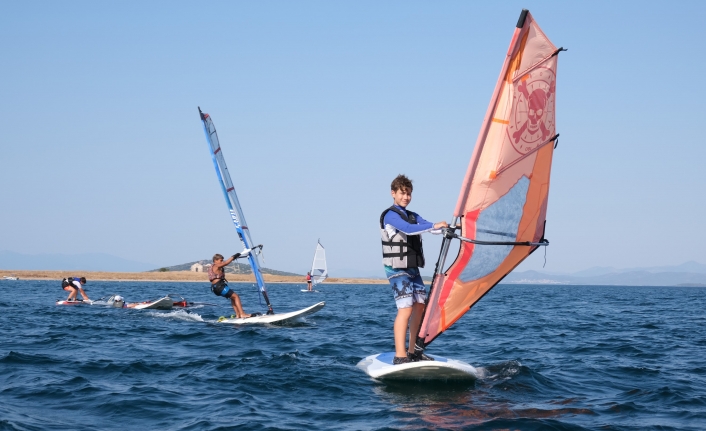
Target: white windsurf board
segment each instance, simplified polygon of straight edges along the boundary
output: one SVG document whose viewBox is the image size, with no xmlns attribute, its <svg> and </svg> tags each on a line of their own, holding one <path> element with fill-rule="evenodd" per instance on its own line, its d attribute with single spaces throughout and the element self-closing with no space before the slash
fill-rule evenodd
<svg viewBox="0 0 706 431">
<path fill-rule="evenodd" d="M 56 305 L 68 305 L 70 306 L 75 305 L 90 304 L 90 302 L 88 301 L 84 302 L 83 300 L 76 300 L 72 301 L 62 300 L 58 300 L 56 303 Z"/>
<path fill-rule="evenodd" d="M 267 315 L 262 315 L 245 318 L 228 318 L 222 317 L 217 321 L 220 323 L 226 323 L 238 325 L 261 324 L 284 324 L 305 316 L 310 315 L 319 311 L 325 306 L 325 302 L 320 302 L 309 307 L 299 310 L 291 312 Z"/>
<path fill-rule="evenodd" d="M 144 302 L 138 304 L 133 307 L 128 308 L 141 309 L 172 309 L 173 305 L 173 300 L 168 296 L 154 300 Z"/>
<path fill-rule="evenodd" d="M 472 366 L 464 362 L 435 355 L 426 354 L 434 359 L 434 361 L 422 361 L 393 365 L 394 352 L 387 352 L 369 356 L 361 360 L 356 366 L 366 372 L 370 377 L 380 380 L 472 380 L 478 378 L 478 371 Z"/>
<path fill-rule="evenodd" d="M 320 293 L 320 291 L 316 290 L 311 290 L 311 291 L 307 289 L 301 289 L 301 292 L 313 292 Z"/>
</svg>

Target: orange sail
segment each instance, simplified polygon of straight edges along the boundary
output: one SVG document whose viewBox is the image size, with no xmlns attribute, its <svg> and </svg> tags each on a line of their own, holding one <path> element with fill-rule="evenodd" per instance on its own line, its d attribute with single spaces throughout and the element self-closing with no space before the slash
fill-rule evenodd
<svg viewBox="0 0 706 431">
<path fill-rule="evenodd" d="M 551 165 L 555 141 L 555 107 L 557 60 L 559 51 L 544 34 L 527 10 L 523 10 L 517 25 L 466 174 L 456 206 L 452 228 L 446 233 L 419 335 L 420 340 L 427 344 L 448 328 L 521 262 L 540 246 L 547 245 L 544 234 Z M 453 238 L 461 240 L 458 256 L 446 270 L 442 271 Z"/>
</svg>

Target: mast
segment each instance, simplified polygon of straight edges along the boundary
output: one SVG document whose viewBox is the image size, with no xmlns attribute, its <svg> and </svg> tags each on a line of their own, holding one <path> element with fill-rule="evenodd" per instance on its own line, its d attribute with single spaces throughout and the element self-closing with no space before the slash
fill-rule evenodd
<svg viewBox="0 0 706 431">
<path fill-rule="evenodd" d="M 259 291 L 266 303 L 268 309 L 267 314 L 275 314 L 269 300 L 261 270 L 261 265 L 259 261 L 259 256 L 262 249 L 262 245 L 255 245 L 251 238 L 249 229 L 242 210 L 221 149 L 215 127 L 209 115 L 202 112 L 199 106 L 199 114 L 204 126 L 204 130 L 219 183 L 222 191 L 232 220 L 239 238 L 244 248 L 253 250 L 248 256 L 248 260 L 255 276 Z"/>
</svg>

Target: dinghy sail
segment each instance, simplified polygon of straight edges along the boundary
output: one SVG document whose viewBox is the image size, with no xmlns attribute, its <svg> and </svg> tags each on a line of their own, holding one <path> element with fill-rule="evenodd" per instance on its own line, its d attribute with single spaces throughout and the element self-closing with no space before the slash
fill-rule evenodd
<svg viewBox="0 0 706 431">
<path fill-rule="evenodd" d="M 249 229 L 244 217 L 243 212 L 236 194 L 219 142 L 215 127 L 209 115 L 202 112 L 199 106 L 199 114 L 204 126 L 204 130 L 218 179 L 225 198 L 230 215 L 242 245 L 247 249 L 252 249 L 252 252 L 248 255 L 248 259 L 256 279 L 259 291 L 266 303 L 268 309 L 267 314 L 275 314 L 268 297 L 261 269 L 259 258 L 262 249 L 262 245 L 255 246 L 251 238 Z"/>
<path fill-rule="evenodd" d="M 328 276 L 326 261 L 325 251 L 324 247 L 320 244 L 320 240 L 318 240 L 311 271 L 312 283 L 314 287 L 325 280 Z"/>
<path fill-rule="evenodd" d="M 555 110 L 557 55 L 563 48 L 556 48 L 545 35 L 527 10 L 523 10 L 515 30 L 465 176 L 450 227 L 446 230 L 419 334 L 420 345 L 427 345 L 460 318 L 479 300 L 537 248 L 549 244 L 544 236 L 552 156 L 559 135 L 555 133 Z M 453 239 L 460 239 L 459 252 L 452 264 L 444 270 L 445 262 Z"/>
</svg>

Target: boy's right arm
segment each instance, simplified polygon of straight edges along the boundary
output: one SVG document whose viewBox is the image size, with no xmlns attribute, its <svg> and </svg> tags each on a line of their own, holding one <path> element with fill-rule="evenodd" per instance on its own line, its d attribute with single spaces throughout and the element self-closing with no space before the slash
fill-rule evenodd
<svg viewBox="0 0 706 431">
<path fill-rule="evenodd" d="M 442 221 L 435 224 L 434 225 L 434 229 L 437 229 L 448 228 L 449 225 L 448 224 L 446 221 Z"/>
<path fill-rule="evenodd" d="M 385 225 L 389 225 L 402 232 L 408 235 L 416 235 L 430 230 L 434 228 L 433 224 L 422 219 L 421 219 L 419 224 L 411 224 L 405 221 L 396 213 L 390 210 L 385 216 L 383 222 Z"/>
</svg>

